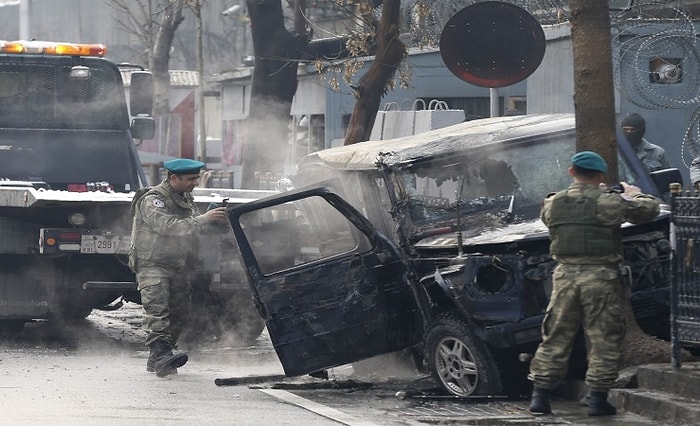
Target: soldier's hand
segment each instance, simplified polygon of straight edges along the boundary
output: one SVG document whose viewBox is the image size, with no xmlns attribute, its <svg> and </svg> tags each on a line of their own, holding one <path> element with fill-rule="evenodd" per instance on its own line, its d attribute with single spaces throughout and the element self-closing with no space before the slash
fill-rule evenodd
<svg viewBox="0 0 700 426">
<path fill-rule="evenodd" d="M 631 185 L 625 182 L 621 182 L 621 184 L 624 189 L 624 194 L 631 197 L 632 196 L 638 194 L 642 193 L 641 192 L 640 188 L 634 185 Z"/>
<path fill-rule="evenodd" d="M 204 215 L 204 216 L 211 221 L 224 224 L 228 223 L 228 217 L 226 213 L 226 207 L 219 207 L 208 210 Z"/>
</svg>

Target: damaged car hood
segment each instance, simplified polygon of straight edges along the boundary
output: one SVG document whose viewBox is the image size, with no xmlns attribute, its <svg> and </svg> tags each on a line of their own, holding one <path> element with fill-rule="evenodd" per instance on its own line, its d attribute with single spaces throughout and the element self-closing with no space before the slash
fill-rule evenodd
<svg viewBox="0 0 700 426">
<path fill-rule="evenodd" d="M 535 219 L 515 224 L 509 224 L 499 228 L 486 230 L 475 236 L 471 236 L 464 232 L 462 233 L 463 243 L 464 246 L 477 246 L 487 244 L 503 244 L 548 238 L 548 232 L 547 228 L 540 219 Z M 428 237 L 421 240 L 415 245 L 417 249 L 452 248 L 457 248 L 458 235 L 455 231 L 451 233 Z"/>
<path fill-rule="evenodd" d="M 530 220 L 506 225 L 501 227 L 485 230 L 476 235 L 463 231 L 462 236 L 463 247 L 476 247 L 485 245 L 519 243 L 524 243 L 542 239 L 549 239 L 547 226 L 538 218 Z M 458 235 L 455 231 L 423 238 L 414 245 L 418 250 L 425 249 L 457 248 L 458 240 Z M 668 220 L 669 212 L 666 205 L 662 205 L 662 209 L 654 222 Z M 625 222 L 622 226 L 623 230 L 635 227 L 633 223 Z"/>
</svg>

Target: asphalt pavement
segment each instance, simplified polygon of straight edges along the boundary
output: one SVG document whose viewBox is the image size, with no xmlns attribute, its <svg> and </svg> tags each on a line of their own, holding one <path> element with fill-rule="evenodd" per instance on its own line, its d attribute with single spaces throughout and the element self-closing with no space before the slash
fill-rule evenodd
<svg viewBox="0 0 700 426">
<path fill-rule="evenodd" d="M 634 415 L 624 414 L 607 418 L 589 418 L 585 407 L 576 402 L 556 398 L 553 402 L 554 415 L 534 417 L 527 410 L 528 401 L 487 398 L 456 399 L 440 393 L 432 379 L 412 371 L 383 367 L 373 374 L 359 375 L 351 365 L 330 369 L 328 380 L 310 377 L 285 378 L 269 339 L 265 333 L 252 346 L 236 347 L 223 340 L 212 340 L 208 344 L 189 347 L 190 360 L 176 375 L 160 378 L 144 370 L 148 353 L 142 345 L 144 334 L 140 327 L 140 306 L 128 306 L 122 311 L 93 313 L 86 321 L 71 325 L 40 322 L 29 324 L 20 335 L 0 340 L 0 422 L 9 425 L 122 425 L 126 424 L 239 425 L 317 425 L 336 424 L 359 425 L 484 424 L 488 425 L 509 424 L 642 425 L 659 424 Z"/>
</svg>

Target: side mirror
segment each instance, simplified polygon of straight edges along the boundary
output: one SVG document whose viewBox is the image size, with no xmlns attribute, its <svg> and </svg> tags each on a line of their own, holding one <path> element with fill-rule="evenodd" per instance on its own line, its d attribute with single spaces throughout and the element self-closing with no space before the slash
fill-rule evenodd
<svg viewBox="0 0 700 426">
<path fill-rule="evenodd" d="M 132 117 L 131 128 L 132 138 L 142 140 L 145 139 L 153 139 L 155 132 L 155 120 L 151 117 L 142 116 Z"/>
<path fill-rule="evenodd" d="M 153 78 L 151 73 L 147 71 L 135 71 L 131 73 L 130 94 L 130 112 L 132 116 L 136 116 L 143 115 L 150 116 L 153 109 Z"/>
</svg>

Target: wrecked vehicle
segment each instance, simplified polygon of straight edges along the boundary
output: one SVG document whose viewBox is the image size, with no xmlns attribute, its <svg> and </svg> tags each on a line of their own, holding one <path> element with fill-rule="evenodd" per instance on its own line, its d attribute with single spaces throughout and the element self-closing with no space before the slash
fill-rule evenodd
<svg viewBox="0 0 700 426">
<path fill-rule="evenodd" d="M 423 363 L 446 391 L 457 396 L 515 394 L 526 384 L 527 364 L 519 361 L 533 354 L 540 340 L 540 325 L 552 290 L 551 275 L 556 262 L 549 255 L 548 231 L 538 218 L 544 194 L 568 187 L 571 181 L 566 169 L 575 150 L 574 115 L 531 115 L 474 120 L 423 134 L 390 140 L 367 142 L 315 152 L 303 158 L 291 180 L 295 190 L 242 205 L 229 214 L 256 303 L 287 376 L 295 376 L 411 347 L 421 354 Z M 669 260 L 668 213 L 663 211 L 653 223 L 624 227 L 625 256 L 634 312 L 640 325 L 648 332 L 658 335 L 667 329 Z M 648 174 L 628 145 L 620 145 L 619 164 L 621 179 L 660 197 L 660 189 L 681 178 L 676 168 Z M 574 350 L 585 364 L 583 347 Z"/>
</svg>

